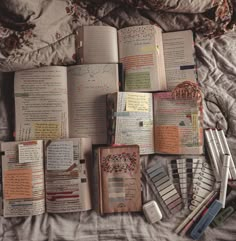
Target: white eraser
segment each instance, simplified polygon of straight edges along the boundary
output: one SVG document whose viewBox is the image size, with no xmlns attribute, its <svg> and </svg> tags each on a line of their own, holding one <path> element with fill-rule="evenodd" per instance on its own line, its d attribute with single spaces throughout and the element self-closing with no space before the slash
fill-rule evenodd
<svg viewBox="0 0 236 241">
<path fill-rule="evenodd" d="M 157 201 L 152 200 L 154 201 L 151 201 L 143 205 L 143 211 L 146 218 L 149 223 L 154 223 L 160 221 L 162 218 L 162 214 L 158 205 L 156 202 Z"/>
</svg>

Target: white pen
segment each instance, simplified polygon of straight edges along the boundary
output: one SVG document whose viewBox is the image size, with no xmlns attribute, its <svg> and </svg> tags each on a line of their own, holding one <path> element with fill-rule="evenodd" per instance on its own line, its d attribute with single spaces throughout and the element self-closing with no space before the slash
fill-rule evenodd
<svg viewBox="0 0 236 241">
<path fill-rule="evenodd" d="M 216 143 L 217 147 L 219 151 L 220 156 L 220 160 L 223 167 L 224 158 L 224 154 L 228 154 L 225 151 L 220 137 L 219 132 L 217 129 L 213 129 L 215 130 L 212 130 Z M 229 179 L 232 179 L 231 170 L 229 170 Z"/>
<path fill-rule="evenodd" d="M 218 133 L 224 149 L 224 153 L 227 154 L 229 154 L 231 158 L 230 163 L 230 170 L 232 178 L 232 179 L 236 180 L 236 171 L 233 159 L 232 158 L 232 157 L 227 141 L 225 136 L 223 130 L 218 130 Z"/>
<path fill-rule="evenodd" d="M 225 204 L 227 191 L 228 178 L 229 170 L 230 160 L 231 158 L 229 154 L 225 154 L 224 157 L 224 162 L 222 170 L 222 180 L 220 190 L 220 196 L 219 200 L 222 204 L 222 208 L 225 208 Z"/>
<path fill-rule="evenodd" d="M 215 177 L 215 178 L 217 182 L 221 181 L 221 175 L 219 170 L 218 163 L 219 162 L 217 158 L 218 158 L 216 154 L 215 145 L 213 138 L 212 130 L 211 132 L 209 128 L 208 130 L 205 130 L 205 134 L 208 146 L 208 150 L 209 150 L 211 164 Z"/>
</svg>

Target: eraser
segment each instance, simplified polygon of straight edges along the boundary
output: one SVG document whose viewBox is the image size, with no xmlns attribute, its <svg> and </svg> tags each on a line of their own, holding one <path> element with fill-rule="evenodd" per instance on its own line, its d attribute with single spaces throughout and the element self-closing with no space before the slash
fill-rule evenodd
<svg viewBox="0 0 236 241">
<path fill-rule="evenodd" d="M 156 201 L 153 200 L 143 205 L 143 211 L 146 218 L 149 223 L 154 223 L 160 221 L 162 218 L 162 214 L 158 205 L 156 202 Z"/>
</svg>

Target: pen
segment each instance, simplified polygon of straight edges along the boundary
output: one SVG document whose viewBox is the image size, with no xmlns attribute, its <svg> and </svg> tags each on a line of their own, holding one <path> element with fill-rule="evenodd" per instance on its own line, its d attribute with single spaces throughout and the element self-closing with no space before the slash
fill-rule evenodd
<svg viewBox="0 0 236 241">
<path fill-rule="evenodd" d="M 230 170 L 232 178 L 233 179 L 235 180 L 236 178 L 236 171 L 233 159 L 232 158 L 232 157 L 227 141 L 225 136 L 223 130 L 218 130 L 218 132 L 220 139 L 222 143 L 223 149 L 224 147 L 224 154 L 229 154 L 231 158 L 230 165 Z"/>
<path fill-rule="evenodd" d="M 192 219 L 184 228 L 181 232 L 180 235 L 180 236 L 184 236 L 189 230 L 199 217 L 205 214 L 208 209 L 208 206 L 214 201 L 218 194 L 218 192 L 215 192 L 209 199 L 205 205 L 203 206 L 202 207 L 199 211 Z"/>
<path fill-rule="evenodd" d="M 216 149 L 216 144 L 214 143 L 212 131 L 209 129 L 210 130 L 205 130 L 205 134 L 208 146 L 209 153 L 210 155 L 210 159 L 212 166 L 213 171 L 215 176 L 216 181 L 218 181 L 218 183 L 221 179 L 221 176 L 219 170 L 218 164 L 219 162 L 217 158 Z"/>
<path fill-rule="evenodd" d="M 207 202 L 215 193 L 215 190 L 214 190 L 212 191 L 211 191 L 203 201 L 189 214 L 185 220 L 181 223 L 180 224 L 175 230 L 174 232 L 178 234 L 191 220 L 201 209 Z"/>
<path fill-rule="evenodd" d="M 222 179 L 220 191 L 220 196 L 219 200 L 222 204 L 222 208 L 225 208 L 226 195 L 227 191 L 228 176 L 229 172 L 229 167 L 231 158 L 229 154 L 225 154 L 224 157 L 224 161 L 222 171 Z"/>
</svg>

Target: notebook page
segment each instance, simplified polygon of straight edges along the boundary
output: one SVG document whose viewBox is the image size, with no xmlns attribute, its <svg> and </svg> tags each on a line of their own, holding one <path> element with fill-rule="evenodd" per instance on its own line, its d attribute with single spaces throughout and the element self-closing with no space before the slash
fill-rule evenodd
<svg viewBox="0 0 236 241">
<path fill-rule="evenodd" d="M 166 75 L 167 87 L 169 91 L 175 88 L 175 86 L 182 82 L 187 80 L 196 82 L 196 74 L 194 56 L 194 45 L 193 34 L 191 30 L 186 31 L 172 32 L 167 33 L 163 33 L 163 37 L 164 57 L 165 63 Z"/>
<path fill-rule="evenodd" d="M 68 137 L 68 112 L 67 89 L 67 73 L 65 67 L 45 67 L 36 69 L 20 71 L 15 73 L 14 88 L 15 97 L 16 119 L 16 140 L 48 139 L 55 139 L 64 137 Z"/>
<path fill-rule="evenodd" d="M 118 63 L 118 56 L 117 35 L 117 31 L 114 27 L 106 26 L 84 26 L 83 29 L 83 42 L 81 43 L 83 51 L 83 59 L 80 60 L 83 64 L 116 63 Z"/>
</svg>

